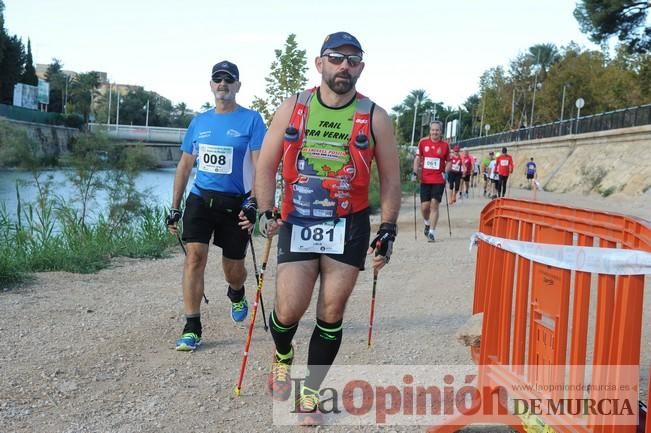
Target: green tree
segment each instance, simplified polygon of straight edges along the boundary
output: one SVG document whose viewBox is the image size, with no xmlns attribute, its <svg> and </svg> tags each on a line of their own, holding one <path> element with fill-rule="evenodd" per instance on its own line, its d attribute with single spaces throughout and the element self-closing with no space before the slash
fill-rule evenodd
<svg viewBox="0 0 651 433">
<path fill-rule="evenodd" d="M 24 72 L 25 56 L 25 51 L 21 39 L 14 35 L 5 40 L 6 43 L 2 60 L 0 63 L 0 103 L 9 104 L 13 104 L 13 95 L 14 85 L 19 82 Z"/>
<path fill-rule="evenodd" d="M 28 38 L 27 51 L 25 61 L 24 71 L 20 82 L 34 86 L 38 86 L 38 79 L 35 68 L 33 62 L 31 47 L 31 42 Z"/>
<path fill-rule="evenodd" d="M 427 116 L 425 121 L 447 115 L 442 111 L 443 103 L 434 103 L 424 89 L 414 89 L 405 98 L 402 103 L 392 108 L 392 111 L 396 113 L 397 121 L 397 125 L 395 129 L 396 137 L 396 141 L 400 144 L 411 144 L 412 130 L 414 127 L 414 115 L 417 115 L 414 136 L 414 145 L 425 134 L 427 134 L 426 128 L 423 127 L 423 116 Z M 416 111 L 417 100 L 418 102 L 418 107 Z"/>
<path fill-rule="evenodd" d="M 63 66 L 60 60 L 54 58 L 48 67 L 45 74 L 45 78 L 49 82 L 50 86 L 49 104 L 48 109 L 51 112 L 63 113 L 65 104 L 64 95 L 67 78 L 62 71 Z"/>
<path fill-rule="evenodd" d="M 98 72 L 92 71 L 85 73 L 80 73 L 70 82 L 68 91 L 69 97 L 73 105 L 73 110 L 83 115 L 84 124 L 88 124 L 94 98 L 99 95 L 98 90 L 100 84 Z"/>
<path fill-rule="evenodd" d="M 192 119 L 192 113 L 188 109 L 186 103 L 180 103 L 174 106 L 173 114 L 173 118 L 171 126 L 181 128 L 188 128 L 189 124 Z"/>
<path fill-rule="evenodd" d="M 264 119 L 269 123 L 275 111 L 281 103 L 292 95 L 300 91 L 307 84 L 307 79 L 305 75 L 307 68 L 306 51 L 298 49 L 295 34 L 291 34 L 287 37 L 283 51 L 279 49 L 274 50 L 276 59 L 272 63 L 270 67 L 270 74 L 265 78 L 267 98 L 255 97 L 251 107 L 260 112 Z"/>
<path fill-rule="evenodd" d="M 588 34 L 592 41 L 599 44 L 605 44 L 610 37 L 617 35 L 618 39 L 627 45 L 629 51 L 642 53 L 651 50 L 651 28 L 645 24 L 650 4 L 647 0 L 582 0 L 577 3 L 574 13 L 582 32 Z"/>
<path fill-rule="evenodd" d="M 6 43 L 7 35 L 4 28 L 4 4 L 2 0 L 0 0 L 0 65 L 3 60 Z"/>
</svg>

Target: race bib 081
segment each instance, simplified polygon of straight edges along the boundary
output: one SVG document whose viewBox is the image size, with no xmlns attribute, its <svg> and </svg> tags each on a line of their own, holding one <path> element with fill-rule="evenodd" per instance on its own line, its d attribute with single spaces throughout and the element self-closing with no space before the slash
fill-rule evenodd
<svg viewBox="0 0 651 433">
<path fill-rule="evenodd" d="M 232 174 L 233 152 L 233 147 L 202 144 L 199 144 L 199 160 L 198 169 L 204 172 L 222 174 Z"/>
<path fill-rule="evenodd" d="M 346 219 L 337 219 L 306 227 L 301 226 L 294 224 L 292 228 L 290 252 L 311 252 L 333 254 L 342 254 L 344 250 Z"/>
<path fill-rule="evenodd" d="M 438 170 L 440 167 L 440 158 L 426 157 L 424 161 L 424 168 Z"/>
</svg>

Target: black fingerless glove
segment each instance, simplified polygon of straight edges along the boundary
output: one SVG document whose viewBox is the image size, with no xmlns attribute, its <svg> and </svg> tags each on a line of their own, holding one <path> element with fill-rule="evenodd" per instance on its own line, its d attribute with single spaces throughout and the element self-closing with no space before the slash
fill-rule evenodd
<svg viewBox="0 0 651 433">
<path fill-rule="evenodd" d="M 243 203 L 241 207 L 241 211 L 242 211 L 244 215 L 251 224 L 255 224 L 257 218 L 257 214 L 258 206 L 257 201 L 255 197 L 248 197 Z"/>
<path fill-rule="evenodd" d="M 392 253 L 393 244 L 397 233 L 397 225 L 392 223 L 382 223 L 377 233 L 377 236 L 373 240 L 370 245 L 371 248 L 375 249 L 375 254 L 385 257 L 387 263 L 388 263 Z"/>
<path fill-rule="evenodd" d="M 266 238 L 268 237 L 269 227 L 272 221 L 274 221 L 280 218 L 280 216 L 277 210 L 267 210 L 259 214 L 258 228 L 261 235 Z"/>
<path fill-rule="evenodd" d="M 181 218 L 182 214 L 179 209 L 175 208 L 171 208 L 168 215 L 167 216 L 165 221 L 167 226 L 171 226 L 176 224 Z"/>
</svg>

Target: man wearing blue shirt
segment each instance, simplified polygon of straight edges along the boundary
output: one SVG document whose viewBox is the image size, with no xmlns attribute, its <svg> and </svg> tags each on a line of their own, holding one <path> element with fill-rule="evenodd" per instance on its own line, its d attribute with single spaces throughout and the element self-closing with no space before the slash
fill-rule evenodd
<svg viewBox="0 0 651 433">
<path fill-rule="evenodd" d="M 228 61 L 223 61 L 213 65 L 210 87 L 215 99 L 215 108 L 198 115 L 192 120 L 181 145 L 182 155 L 177 167 L 173 190 L 172 207 L 166 221 L 171 233 L 177 234 L 177 224 L 182 215 L 179 207 L 191 172 L 196 161 L 196 176 L 183 212 L 183 238 L 187 246 L 182 283 L 186 323 L 181 336 L 176 343 L 176 351 L 192 351 L 201 344 L 202 330 L 200 316 L 200 305 L 204 290 L 204 273 L 207 261 L 210 240 L 222 249 L 222 265 L 228 288 L 227 294 L 231 302 L 231 318 L 237 322 L 243 321 L 249 312 L 243 286 L 247 275 L 244 263 L 249 236 L 256 219 L 257 205 L 252 189 L 255 166 L 266 129 L 259 113 L 240 106 L 235 101 L 236 94 L 240 90 L 239 71 L 236 65 Z"/>
</svg>

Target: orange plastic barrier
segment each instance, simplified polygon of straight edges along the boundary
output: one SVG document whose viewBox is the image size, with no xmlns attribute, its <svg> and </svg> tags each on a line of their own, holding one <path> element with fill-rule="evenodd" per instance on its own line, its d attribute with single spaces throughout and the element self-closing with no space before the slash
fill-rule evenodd
<svg viewBox="0 0 651 433">
<path fill-rule="evenodd" d="M 635 370 L 636 387 L 640 385 L 637 375 L 640 358 L 643 319 L 649 320 L 650 314 L 643 315 L 644 275 L 616 275 L 594 274 L 534 263 L 509 251 L 482 241 L 478 242 L 473 313 L 483 313 L 481 345 L 470 352 L 478 367 L 479 386 L 492 385 L 507 387 L 512 391 L 514 384 L 535 385 L 544 382 L 574 384 L 590 377 L 593 383 L 616 382 L 622 377 L 625 367 Z M 502 198 L 491 202 L 482 210 L 479 231 L 491 236 L 540 244 L 549 244 L 629 249 L 651 252 L 651 226 L 632 217 L 539 202 Z M 623 425 L 608 416 L 539 416 L 546 426 L 536 431 L 566 433 L 651 433 L 651 418 L 640 408 L 640 417 L 633 420 L 636 425 Z M 507 424 L 521 432 L 534 430 L 523 418 L 507 414 L 500 417 L 483 414 L 456 416 L 443 425 L 429 427 L 428 432 L 453 432 L 465 425 L 487 423 Z M 539 396 L 558 399 L 586 399 L 604 397 L 592 390 L 553 390 L 546 394 L 531 392 L 527 391 L 515 397 Z"/>
</svg>

